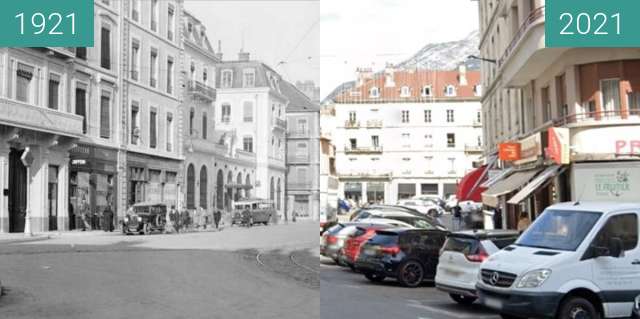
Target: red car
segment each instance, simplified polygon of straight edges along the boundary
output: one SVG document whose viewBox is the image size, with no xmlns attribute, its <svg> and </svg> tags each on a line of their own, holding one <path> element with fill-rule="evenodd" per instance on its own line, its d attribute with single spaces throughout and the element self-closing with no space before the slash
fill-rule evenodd
<svg viewBox="0 0 640 319">
<path fill-rule="evenodd" d="M 355 270 L 354 266 L 357 259 L 360 253 L 361 246 L 365 243 L 376 234 L 376 230 L 379 230 L 389 228 L 394 226 L 388 225 L 384 225 L 377 225 L 363 226 L 357 227 L 357 231 L 346 239 L 342 252 L 339 256 L 340 260 L 340 263 L 349 267 L 353 270 Z"/>
</svg>

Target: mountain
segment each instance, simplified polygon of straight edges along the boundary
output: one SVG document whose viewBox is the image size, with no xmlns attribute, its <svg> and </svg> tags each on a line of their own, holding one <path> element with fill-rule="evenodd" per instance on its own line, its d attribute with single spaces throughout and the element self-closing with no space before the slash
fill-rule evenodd
<svg viewBox="0 0 640 319">
<path fill-rule="evenodd" d="M 427 44 L 412 57 L 396 65 L 397 68 L 408 69 L 422 68 L 436 70 L 451 70 L 456 69 L 459 65 L 463 63 L 471 70 L 480 70 L 480 61 L 476 59 L 468 59 L 469 54 L 479 56 L 479 31 L 474 31 L 462 40 L 431 44 Z"/>
</svg>

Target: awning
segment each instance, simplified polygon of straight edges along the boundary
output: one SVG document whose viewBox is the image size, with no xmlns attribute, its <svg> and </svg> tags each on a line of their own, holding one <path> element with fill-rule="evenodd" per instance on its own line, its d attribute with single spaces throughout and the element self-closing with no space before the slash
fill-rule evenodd
<svg viewBox="0 0 640 319">
<path fill-rule="evenodd" d="M 485 188 L 489 188 L 491 187 L 499 181 L 503 179 L 514 171 L 514 167 L 510 167 L 500 171 L 496 174 L 493 176 L 489 176 L 488 180 L 479 186 Z"/>
<path fill-rule="evenodd" d="M 524 187 L 515 195 L 507 202 L 510 204 L 518 204 L 527 198 L 535 191 L 538 189 L 550 179 L 562 173 L 566 169 L 559 165 L 555 165 L 549 167 L 546 169 L 528 184 Z"/>
<path fill-rule="evenodd" d="M 482 193 L 487 189 L 479 186 L 486 177 L 486 173 L 488 166 L 484 165 L 472 171 L 465 175 L 459 183 L 456 194 L 458 201 L 467 201 L 482 202 Z"/>
<path fill-rule="evenodd" d="M 540 172 L 539 168 L 533 170 L 523 171 L 514 173 L 505 179 L 497 182 L 482 194 L 482 199 L 483 203 L 489 206 L 494 207 L 498 207 L 498 197 L 512 192 L 523 186 L 529 182 L 534 176 Z"/>
</svg>

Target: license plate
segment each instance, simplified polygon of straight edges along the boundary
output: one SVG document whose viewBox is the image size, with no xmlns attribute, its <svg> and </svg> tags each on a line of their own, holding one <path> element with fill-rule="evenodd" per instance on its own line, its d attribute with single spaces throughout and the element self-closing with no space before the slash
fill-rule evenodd
<svg viewBox="0 0 640 319">
<path fill-rule="evenodd" d="M 363 251 L 364 255 L 366 255 L 370 256 L 375 255 L 376 251 L 377 250 L 371 249 L 366 249 Z"/>
<path fill-rule="evenodd" d="M 502 309 L 502 301 L 498 299 L 492 298 L 485 298 L 484 302 L 487 307 L 495 309 Z"/>
</svg>

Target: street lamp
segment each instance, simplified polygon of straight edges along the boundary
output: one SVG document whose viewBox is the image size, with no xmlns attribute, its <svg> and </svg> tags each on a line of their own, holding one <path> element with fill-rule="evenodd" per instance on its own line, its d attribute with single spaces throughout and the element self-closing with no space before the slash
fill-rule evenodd
<svg viewBox="0 0 640 319">
<path fill-rule="evenodd" d="M 468 59 L 472 59 L 479 60 L 495 64 L 497 63 L 497 61 L 493 59 L 484 58 L 474 55 L 470 55 L 469 54 Z"/>
</svg>

